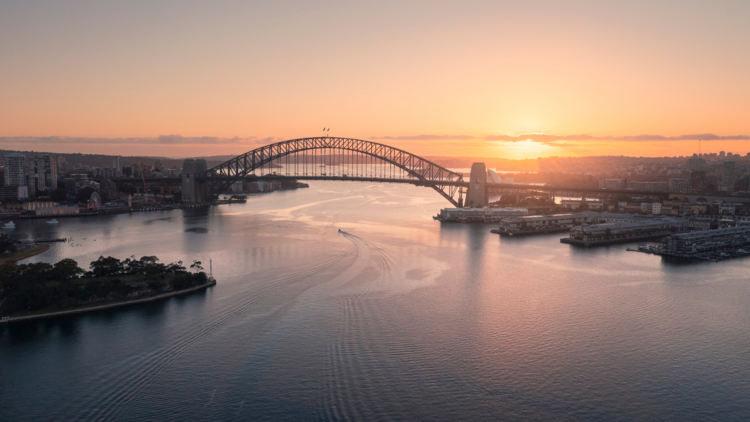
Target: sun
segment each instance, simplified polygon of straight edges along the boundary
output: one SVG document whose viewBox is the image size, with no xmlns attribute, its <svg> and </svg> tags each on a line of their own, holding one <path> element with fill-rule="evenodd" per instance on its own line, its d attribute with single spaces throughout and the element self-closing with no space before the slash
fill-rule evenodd
<svg viewBox="0 0 750 422">
<path fill-rule="evenodd" d="M 527 139 L 513 143 L 509 143 L 502 146 L 504 156 L 513 159 L 526 159 L 549 155 L 552 148 L 544 143 L 536 142 L 531 139 Z"/>
</svg>

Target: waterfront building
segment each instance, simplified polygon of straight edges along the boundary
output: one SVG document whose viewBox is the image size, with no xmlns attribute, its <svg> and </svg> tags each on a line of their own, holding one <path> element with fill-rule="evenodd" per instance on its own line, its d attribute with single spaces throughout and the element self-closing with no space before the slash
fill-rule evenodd
<svg viewBox="0 0 750 422">
<path fill-rule="evenodd" d="M 618 190 L 624 190 L 627 185 L 627 179 L 599 179 L 599 189 Z"/>
<path fill-rule="evenodd" d="M 504 218 L 500 221 L 499 229 L 497 233 L 511 236 L 518 235 L 524 235 L 540 233 L 549 233 L 557 231 L 567 231 L 576 226 L 598 220 L 600 214 L 595 212 L 588 212 L 548 215 L 521 216 Z"/>
<path fill-rule="evenodd" d="M 734 247 L 745 246 L 750 244 L 750 226 L 744 225 L 735 227 L 721 229 L 701 231 L 681 234 L 673 234 L 664 238 L 662 253 L 666 255 L 681 256 L 688 256 L 698 253 Z"/>
<path fill-rule="evenodd" d="M 654 217 L 647 215 L 601 212 L 584 211 L 584 212 L 564 214 L 524 216 L 510 217 L 501 219 L 499 227 L 497 231 L 492 231 L 500 234 L 513 236 L 543 233 L 550 233 L 562 231 L 567 231 L 576 226 L 587 224 L 610 223 L 616 223 L 638 221 L 648 221 Z"/>
<path fill-rule="evenodd" d="M 55 206 L 51 207 L 42 207 L 35 209 L 35 214 L 38 216 L 63 216 L 78 215 L 80 212 L 80 208 L 77 206 Z"/>
<path fill-rule="evenodd" d="M 662 203 L 658 203 L 658 202 L 652 204 L 652 214 L 659 215 L 657 214 L 661 214 L 662 208 Z"/>
<path fill-rule="evenodd" d="M 27 202 L 22 205 L 22 209 L 26 211 L 34 211 L 38 209 L 43 208 L 55 207 L 59 206 L 59 203 L 50 201 L 30 201 L 32 202 Z"/>
<path fill-rule="evenodd" d="M 562 238 L 560 242 L 582 246 L 595 246 L 663 237 L 676 232 L 688 231 L 688 220 L 677 218 L 662 217 L 636 221 L 583 225 L 571 229 L 569 238 Z"/>
<path fill-rule="evenodd" d="M 440 213 L 434 218 L 440 221 L 455 222 L 498 222 L 504 217 L 528 215 L 528 209 L 522 208 L 497 208 L 483 207 L 481 208 L 449 208 L 441 209 Z"/>
<path fill-rule="evenodd" d="M 597 211 L 603 210 L 604 205 L 602 201 L 598 199 L 562 199 L 561 202 L 562 207 L 565 209 L 577 210 L 583 207 L 588 210 Z"/>
</svg>

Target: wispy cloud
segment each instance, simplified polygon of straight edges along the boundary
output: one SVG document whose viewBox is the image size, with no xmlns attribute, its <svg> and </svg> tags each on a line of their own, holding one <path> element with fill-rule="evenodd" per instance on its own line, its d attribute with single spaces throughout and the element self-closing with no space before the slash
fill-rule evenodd
<svg viewBox="0 0 750 422">
<path fill-rule="evenodd" d="M 243 138 L 239 137 L 226 138 L 216 137 L 186 137 L 176 134 L 153 137 L 113 138 L 91 138 L 54 136 L 48 137 L 0 137 L 0 147 L 4 144 L 18 144 L 20 143 L 32 145 L 37 144 L 59 144 L 63 145 L 76 144 L 117 145 L 178 145 L 182 144 L 187 145 L 264 145 L 270 143 L 281 141 L 283 139 L 271 137 L 264 138 L 252 137 L 247 137 Z"/>
<path fill-rule="evenodd" d="M 410 136 L 393 136 L 371 137 L 368 139 L 377 140 L 384 140 L 407 141 L 419 141 L 442 140 L 464 140 L 477 139 L 477 136 L 465 135 L 412 135 Z"/>
<path fill-rule="evenodd" d="M 647 134 L 631 136 L 594 136 L 585 134 L 575 135 L 557 135 L 532 133 L 514 136 L 508 135 L 490 135 L 483 138 L 488 141 L 509 142 L 519 142 L 529 140 L 536 142 L 552 145 L 559 145 L 564 142 L 569 141 L 678 141 L 699 140 L 710 141 L 743 140 L 750 140 L 750 136 L 746 135 L 735 135 L 723 136 L 712 134 L 692 134 L 676 136 L 651 135 Z"/>
<path fill-rule="evenodd" d="M 630 136 L 607 136 L 582 134 L 574 135 L 560 135 L 540 133 L 528 133 L 517 135 L 488 135 L 484 136 L 464 135 L 421 135 L 387 136 L 370 137 L 371 140 L 412 141 L 445 141 L 478 140 L 501 142 L 521 142 L 530 141 L 558 147 L 574 147 L 574 142 L 581 141 L 688 141 L 693 140 L 716 141 L 745 140 L 750 140 L 750 135 L 731 135 L 725 136 L 707 133 L 701 134 L 690 134 L 675 136 L 670 136 L 650 134 L 645 134 Z"/>
</svg>

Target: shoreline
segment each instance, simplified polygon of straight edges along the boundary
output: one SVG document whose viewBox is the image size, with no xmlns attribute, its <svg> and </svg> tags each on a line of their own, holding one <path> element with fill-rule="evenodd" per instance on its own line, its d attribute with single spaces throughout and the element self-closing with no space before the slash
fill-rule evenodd
<svg viewBox="0 0 750 422">
<path fill-rule="evenodd" d="M 15 253 L 17 254 L 10 255 L 6 257 L 0 258 L 0 265 L 10 262 L 18 262 L 20 261 L 42 253 L 46 251 L 50 248 L 50 245 L 42 245 L 38 244 L 35 248 L 26 251 L 20 252 Z M 14 257 L 14 255 L 22 255 L 19 257 Z"/>
<path fill-rule="evenodd" d="M 196 291 L 216 285 L 216 281 L 214 280 L 205 284 L 178 291 L 171 292 L 146 298 L 123 301 L 101 305 L 88 306 L 76 309 L 48 312 L 40 314 L 15 317 L 11 317 L 6 319 L 0 319 L 0 323 L 8 323 L 22 321 L 58 316 L 70 315 L 100 310 L 109 309 L 136 304 L 150 302 Z"/>
</svg>

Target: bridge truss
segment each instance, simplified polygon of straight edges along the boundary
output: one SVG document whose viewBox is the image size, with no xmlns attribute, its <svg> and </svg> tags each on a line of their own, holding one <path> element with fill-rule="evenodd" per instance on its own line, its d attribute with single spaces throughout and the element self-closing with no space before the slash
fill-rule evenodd
<svg viewBox="0 0 750 422">
<path fill-rule="evenodd" d="M 326 137 L 316 137 L 290 140 L 263 146 L 239 156 L 208 170 L 200 182 L 206 183 L 206 193 L 211 198 L 216 198 L 234 183 L 253 175 L 268 178 L 289 178 L 305 180 L 332 180 L 375 181 L 397 183 L 406 183 L 433 188 L 455 206 L 462 207 L 462 188 L 469 185 L 463 181 L 463 175 L 449 170 L 420 157 L 402 150 L 378 143 L 357 139 Z"/>
</svg>

